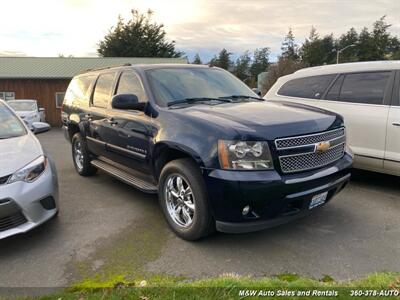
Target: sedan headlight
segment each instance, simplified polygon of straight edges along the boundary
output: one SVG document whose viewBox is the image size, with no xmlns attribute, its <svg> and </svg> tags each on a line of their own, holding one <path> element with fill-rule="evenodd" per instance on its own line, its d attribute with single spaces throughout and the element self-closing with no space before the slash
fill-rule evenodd
<svg viewBox="0 0 400 300">
<path fill-rule="evenodd" d="M 223 169 L 252 170 L 268 170 L 273 168 L 273 164 L 271 155 L 267 141 L 236 141 L 218 140 L 218 151 L 220 164 Z"/>
<path fill-rule="evenodd" d="M 47 166 L 48 162 L 46 157 L 45 156 L 41 156 L 36 159 L 24 167 L 14 173 L 9 179 L 7 183 L 12 183 L 18 181 L 32 182 L 33 181 L 37 179 L 45 170 Z"/>
</svg>

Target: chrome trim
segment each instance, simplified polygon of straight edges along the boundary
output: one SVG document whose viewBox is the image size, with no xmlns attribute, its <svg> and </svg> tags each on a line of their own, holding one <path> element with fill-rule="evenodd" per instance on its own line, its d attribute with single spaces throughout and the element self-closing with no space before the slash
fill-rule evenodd
<svg viewBox="0 0 400 300">
<path fill-rule="evenodd" d="M 102 145 L 106 145 L 106 143 L 97 139 L 96 139 L 92 137 L 86 136 L 86 140 L 87 139 L 91 141 L 95 142 Z"/>
<path fill-rule="evenodd" d="M 128 150 L 124 148 L 111 144 L 108 144 L 107 142 L 106 147 L 110 147 L 112 149 L 122 152 L 132 155 L 141 159 L 145 159 L 147 155 L 134 151 L 130 150 Z"/>
<path fill-rule="evenodd" d="M 316 153 L 315 150 L 311 152 L 303 152 L 295 154 L 280 156 L 279 159 L 284 158 L 296 156 L 298 156 L 310 154 L 314 154 Z M 341 143 L 336 145 L 329 148 L 328 151 L 337 147 L 346 143 L 344 142 Z"/>
<path fill-rule="evenodd" d="M 321 165 L 316 166 L 309 168 L 305 168 L 288 171 L 282 169 L 282 163 L 281 159 L 283 158 L 300 156 L 305 155 L 312 154 L 316 154 L 316 152 L 315 151 L 311 152 L 307 152 L 289 155 L 284 156 L 280 156 L 279 159 L 280 166 L 283 173 L 288 174 L 294 173 L 311 170 L 321 168 L 334 162 L 338 160 L 343 157 L 346 152 L 345 146 L 345 142 L 344 142 L 330 148 L 328 151 L 335 148 L 340 146 L 343 145 L 343 153 L 341 157 L 327 162 Z"/>
<path fill-rule="evenodd" d="M 296 146 L 286 147 L 281 147 L 283 148 L 278 147 L 278 142 L 281 141 L 289 140 L 298 139 L 315 136 L 321 135 L 332 132 L 344 130 L 344 134 L 341 136 L 330 140 L 328 141 L 333 141 L 337 139 L 341 138 L 344 136 L 346 136 L 346 131 L 345 127 L 340 127 L 340 128 L 332 130 L 320 132 L 320 133 L 311 134 L 305 135 L 288 137 L 284 138 L 280 138 L 275 140 L 275 146 L 277 150 L 281 150 L 292 149 L 302 147 L 311 146 L 316 144 L 318 143 L 314 143 Z"/>
</svg>

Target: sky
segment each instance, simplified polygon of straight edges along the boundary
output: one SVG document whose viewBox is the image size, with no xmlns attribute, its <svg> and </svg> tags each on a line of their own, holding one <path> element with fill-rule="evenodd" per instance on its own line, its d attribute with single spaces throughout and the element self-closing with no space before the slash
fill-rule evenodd
<svg viewBox="0 0 400 300">
<path fill-rule="evenodd" d="M 387 22 L 394 25 L 390 28 L 391 33 L 400 37 L 400 0 L 247 0 L 64 0 L 2 0 L 0 23 L 0 55 L 19 56 L 45 56 L 72 55 L 76 57 L 87 56 L 97 56 L 97 44 L 117 21 L 119 15 L 126 19 L 130 17 L 130 11 L 133 7 L 145 13 L 150 8 L 154 13 L 152 18 L 156 22 L 164 24 L 168 39 L 176 41 L 176 48 L 186 53 L 190 61 L 197 52 L 205 63 L 224 47 L 236 56 L 247 50 L 253 50 L 260 47 L 270 47 L 273 59 L 280 54 L 281 43 L 290 26 L 298 43 L 302 43 L 309 33 L 313 25 L 321 36 L 332 33 L 337 37 L 344 33 L 351 27 L 355 27 L 359 32 L 364 26 L 371 28 L 373 22 L 385 14 Z"/>
</svg>

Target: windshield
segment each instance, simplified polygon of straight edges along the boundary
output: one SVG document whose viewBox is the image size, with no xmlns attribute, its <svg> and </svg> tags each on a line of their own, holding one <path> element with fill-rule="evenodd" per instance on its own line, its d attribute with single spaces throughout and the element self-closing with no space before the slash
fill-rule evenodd
<svg viewBox="0 0 400 300">
<path fill-rule="evenodd" d="M 12 101 L 8 102 L 9 106 L 13 108 L 16 111 L 36 111 L 37 109 L 37 105 L 35 101 L 24 101 L 18 100 L 20 101 Z"/>
<path fill-rule="evenodd" d="M 26 132 L 25 128 L 18 118 L 13 114 L 11 110 L 2 103 L 0 101 L 0 139 L 4 139 L 14 137 L 21 136 L 26 134 Z"/>
<path fill-rule="evenodd" d="M 228 72 L 220 69 L 212 68 L 167 68 L 163 69 L 154 69 L 146 71 L 149 82 L 159 105 L 165 106 L 174 101 L 196 98 L 211 98 L 228 97 L 232 95 L 241 95 L 251 97 L 257 96 L 245 84 Z"/>
</svg>

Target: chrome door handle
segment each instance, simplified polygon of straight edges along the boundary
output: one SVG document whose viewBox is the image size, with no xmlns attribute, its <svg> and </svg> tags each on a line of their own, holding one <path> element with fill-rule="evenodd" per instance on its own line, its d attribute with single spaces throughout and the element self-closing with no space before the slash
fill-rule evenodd
<svg viewBox="0 0 400 300">
<path fill-rule="evenodd" d="M 392 125 L 395 126 L 400 126 L 400 122 L 393 122 Z"/>
</svg>

